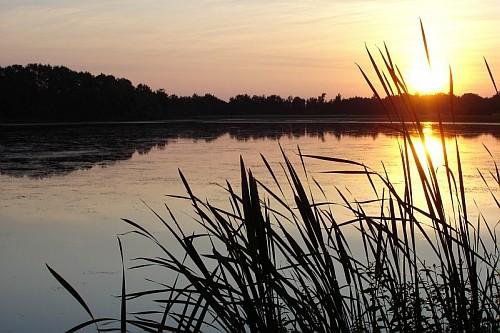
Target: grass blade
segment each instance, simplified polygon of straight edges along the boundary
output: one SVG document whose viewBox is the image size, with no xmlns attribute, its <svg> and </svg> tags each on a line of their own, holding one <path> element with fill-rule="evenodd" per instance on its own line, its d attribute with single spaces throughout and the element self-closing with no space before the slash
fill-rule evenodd
<svg viewBox="0 0 500 333">
<path fill-rule="evenodd" d="M 427 61 L 430 69 L 431 65 L 431 64 L 429 52 L 428 48 L 427 41 L 424 28 L 421 17 L 420 20 L 420 25 L 422 37 L 423 42 L 425 50 Z"/>
<path fill-rule="evenodd" d="M 491 80 L 494 86 L 495 91 L 498 96 L 499 92 L 496 85 L 492 72 L 488 63 L 485 57 L 483 57 L 485 64 L 489 74 Z"/>
</svg>

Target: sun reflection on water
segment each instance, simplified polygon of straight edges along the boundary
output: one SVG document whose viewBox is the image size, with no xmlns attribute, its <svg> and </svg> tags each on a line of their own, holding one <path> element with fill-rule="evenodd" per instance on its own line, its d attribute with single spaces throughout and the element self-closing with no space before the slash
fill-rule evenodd
<svg viewBox="0 0 500 333">
<path fill-rule="evenodd" d="M 426 151 L 428 152 L 431 158 L 434 168 L 436 168 L 444 164 L 443 150 L 440 135 L 436 130 L 434 130 L 431 123 L 424 123 L 422 124 L 425 141 L 426 142 L 422 142 L 419 137 L 415 136 L 413 142 L 415 146 L 419 160 L 424 164 L 426 164 Z"/>
</svg>

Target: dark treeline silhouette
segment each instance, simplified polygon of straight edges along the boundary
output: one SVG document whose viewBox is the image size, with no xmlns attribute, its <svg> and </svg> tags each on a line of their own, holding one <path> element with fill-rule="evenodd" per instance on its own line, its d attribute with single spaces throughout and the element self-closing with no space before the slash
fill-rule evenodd
<svg viewBox="0 0 500 333">
<path fill-rule="evenodd" d="M 168 95 L 163 89 L 153 90 L 145 84 L 133 85 L 129 80 L 102 74 L 95 76 L 87 72 L 76 72 L 62 66 L 31 64 L 26 66 L 14 65 L 0 68 L 0 121 L 7 122 L 113 121 L 126 121 L 183 119 L 199 117 L 217 117 L 290 116 L 313 117 L 317 116 L 334 117 L 386 117 L 377 99 L 362 97 L 343 98 L 339 95 L 332 99 L 328 99 L 325 94 L 308 99 L 292 96 L 285 98 L 276 95 L 264 96 L 237 95 L 226 102 L 210 94 L 187 96 Z M 500 95 L 484 98 L 475 94 L 468 93 L 461 96 L 454 96 L 453 100 L 456 120 L 497 121 L 500 117 Z M 422 120 L 436 120 L 438 110 L 449 110 L 450 98 L 445 93 L 436 95 L 410 96 Z M 441 116 L 446 120 L 453 120 L 449 111 Z"/>
<path fill-rule="evenodd" d="M 228 134 L 232 139 L 241 141 L 250 140 L 268 140 L 273 144 L 278 144 L 270 141 L 285 138 L 313 137 L 323 141 L 328 135 L 333 135 L 339 140 L 343 137 L 370 137 L 375 138 L 382 133 L 386 135 L 397 135 L 399 130 L 386 123 L 361 123 L 345 122 L 329 123 L 265 122 L 223 122 L 215 121 L 200 121 L 161 123 L 92 124 L 58 125 L 10 125 L 0 127 L 0 174 L 18 177 L 42 178 L 57 175 L 64 175 L 77 170 L 90 168 L 96 165 L 109 166 L 116 162 L 130 159 L 134 153 L 147 154 L 154 148 L 164 149 L 171 143 L 181 139 L 210 142 Z M 462 137 L 473 137 L 483 134 L 488 134 L 498 137 L 500 133 L 496 130 L 497 126 L 489 126 L 485 124 L 466 125 L 462 124 L 444 124 L 445 134 L 458 132 Z M 437 125 L 433 125 L 433 131 L 437 131 Z"/>
</svg>

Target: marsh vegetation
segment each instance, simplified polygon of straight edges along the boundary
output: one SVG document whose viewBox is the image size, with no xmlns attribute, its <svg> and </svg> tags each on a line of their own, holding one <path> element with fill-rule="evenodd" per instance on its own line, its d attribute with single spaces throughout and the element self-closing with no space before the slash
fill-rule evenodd
<svg viewBox="0 0 500 333">
<path fill-rule="evenodd" d="M 379 50 L 382 66 L 376 63 L 371 52 L 367 51 L 385 98 L 360 67 L 362 73 L 380 106 L 399 133 L 400 174 L 403 181 L 395 181 L 394 176 L 364 163 L 335 156 L 311 155 L 298 149 L 294 160 L 282 149 L 282 161 L 277 169 L 262 155 L 262 161 L 268 172 L 266 179 L 257 179 L 241 158 L 239 185 L 224 184 L 229 205 L 220 207 L 196 194 L 187 177 L 178 172 L 187 194 L 174 198 L 191 203 L 199 229 L 194 233 L 176 218 L 176 213 L 166 205 L 164 212 L 152 211 L 176 245 L 165 242 L 137 222 L 123 219 L 133 229 L 118 239 L 123 263 L 119 314 L 116 318 L 96 316 L 76 290 L 49 266 L 50 272 L 83 307 L 90 317 L 89 321 L 77 325 L 72 331 L 95 325 L 98 330 L 165 332 L 225 331 L 230 332 L 277 332 L 284 331 L 321 332 L 424 332 L 497 332 L 500 328 L 500 298 L 499 251 L 496 231 L 499 220 L 487 220 L 480 214 L 473 219 L 465 189 L 459 142 L 455 135 L 451 145 L 445 140 L 442 122 L 439 121 L 442 165 L 436 165 L 421 121 L 400 73 L 386 47 Z M 157 246 L 158 255 L 133 258 L 132 270 L 158 269 L 176 277 L 169 282 L 157 282 L 158 288 L 135 291 L 127 290 L 125 262 L 123 258 L 122 241 L 125 237 L 139 237 Z M 309 160 L 324 161 L 326 175 L 342 175 L 346 177 L 363 177 L 371 189 L 370 199 L 356 200 L 356 191 L 334 188 L 342 200 L 333 203 L 328 195 L 331 184 L 317 181 L 315 174 L 307 170 Z M 500 208 L 495 192 L 500 185 L 499 171 L 493 155 L 489 170 L 478 170 L 496 206 Z M 150 310 L 129 313 L 128 305 L 136 301 L 151 302 Z M 454 113 L 453 77 L 450 69 L 449 113 Z M 340 219 L 337 215 L 339 208 L 347 211 L 350 217 Z M 173 250 L 180 247 L 182 255 Z"/>
</svg>

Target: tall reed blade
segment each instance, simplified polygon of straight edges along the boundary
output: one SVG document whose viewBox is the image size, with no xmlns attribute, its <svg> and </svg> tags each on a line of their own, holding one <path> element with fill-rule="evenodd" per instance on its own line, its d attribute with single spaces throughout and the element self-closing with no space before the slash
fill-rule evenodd
<svg viewBox="0 0 500 333">
<path fill-rule="evenodd" d="M 120 327 L 120 331 L 121 333 L 125 333 L 127 332 L 127 328 L 126 295 L 126 291 L 125 270 L 124 261 L 123 250 L 121 241 L 119 237 L 117 237 L 118 241 L 121 259 L 122 271 L 122 278 L 121 299 L 121 306 Z"/>
<path fill-rule="evenodd" d="M 491 80 L 494 86 L 494 88 L 497 96 L 499 93 L 499 92 L 496 85 L 492 72 L 488 63 L 485 57 L 483 57 L 485 64 L 489 74 Z"/>
<path fill-rule="evenodd" d="M 428 63 L 430 69 L 431 65 L 431 64 L 429 52 L 428 48 L 427 41 L 424 28 L 421 17 L 420 19 L 420 26 L 421 30 L 422 38 L 424 45 L 426 56 Z"/>
<path fill-rule="evenodd" d="M 89 307 L 84 300 L 76 290 L 60 275 L 47 264 L 46 265 L 47 268 L 51 274 L 73 297 L 82 306 L 92 319 L 91 323 L 95 323 L 95 318 L 91 311 Z M 96 327 L 99 332 L 99 329 L 96 324 Z"/>
</svg>

